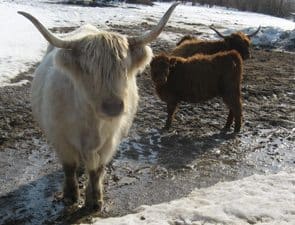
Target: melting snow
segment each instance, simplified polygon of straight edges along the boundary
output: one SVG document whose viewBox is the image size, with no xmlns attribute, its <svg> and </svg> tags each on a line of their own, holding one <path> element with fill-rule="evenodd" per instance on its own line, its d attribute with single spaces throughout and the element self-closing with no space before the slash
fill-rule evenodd
<svg viewBox="0 0 295 225">
<path fill-rule="evenodd" d="M 98 219 L 97 218 L 92 221 L 94 225 L 199 225 L 204 224 L 208 225 L 225 224 L 239 225 L 258 224 L 273 225 L 294 224 L 295 218 L 295 172 L 281 172 L 274 175 L 256 175 L 237 181 L 219 183 L 211 187 L 202 189 L 196 189 L 187 197 L 169 202 L 151 206 L 142 206 L 136 209 L 137 213 L 116 218 Z"/>
</svg>

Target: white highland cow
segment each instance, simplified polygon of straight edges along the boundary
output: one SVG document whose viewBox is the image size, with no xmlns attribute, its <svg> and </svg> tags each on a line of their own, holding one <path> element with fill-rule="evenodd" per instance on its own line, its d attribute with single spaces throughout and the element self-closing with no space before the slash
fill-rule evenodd
<svg viewBox="0 0 295 225">
<path fill-rule="evenodd" d="M 159 22 L 157 26 L 149 32 L 141 36 L 129 37 L 113 32 L 101 31 L 90 25 L 84 26 L 70 33 L 63 39 L 57 37 L 48 31 L 36 18 L 25 12 L 18 12 L 31 21 L 50 44 L 44 57 L 35 72 L 35 76 L 32 85 L 32 107 L 34 116 L 49 140 L 53 145 L 62 164 L 65 177 L 63 193 L 65 201 L 73 203 L 79 199 L 79 191 L 76 174 L 77 168 L 81 160 L 85 165 L 89 178 L 86 190 L 85 206 L 91 209 L 101 209 L 103 204 L 103 181 L 105 166 L 111 159 L 120 141 L 128 132 L 137 109 L 138 101 L 138 93 L 136 81 L 136 74 L 144 69 L 146 65 L 150 63 L 152 56 L 152 49 L 146 45 L 156 39 L 161 32 L 178 3 L 174 3 L 168 10 Z"/>
</svg>

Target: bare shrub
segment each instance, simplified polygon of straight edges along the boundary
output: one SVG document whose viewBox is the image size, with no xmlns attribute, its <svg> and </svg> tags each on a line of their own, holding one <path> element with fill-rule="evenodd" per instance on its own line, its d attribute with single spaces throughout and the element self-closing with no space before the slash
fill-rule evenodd
<svg viewBox="0 0 295 225">
<path fill-rule="evenodd" d="M 291 15 L 292 12 L 295 12 L 295 1 L 293 0 L 192 0 L 192 4 L 194 5 L 198 3 L 202 5 L 207 5 L 210 7 L 214 5 L 215 5 L 234 8 L 238 9 L 242 11 L 249 11 L 263 13 L 271 15 L 283 17 L 287 17 Z"/>
</svg>

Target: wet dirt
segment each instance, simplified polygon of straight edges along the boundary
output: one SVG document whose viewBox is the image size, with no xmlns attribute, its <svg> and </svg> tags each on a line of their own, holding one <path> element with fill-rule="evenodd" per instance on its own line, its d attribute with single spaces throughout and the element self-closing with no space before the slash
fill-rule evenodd
<svg viewBox="0 0 295 225">
<path fill-rule="evenodd" d="M 106 207 L 103 213 L 89 214 L 81 208 L 67 209 L 57 198 L 61 191 L 63 175 L 54 151 L 46 141 L 32 117 L 30 106 L 30 84 L 35 65 L 28 71 L 19 75 L 11 82 L 17 82 L 25 79 L 29 81 L 23 86 L 0 87 L 0 224 L 6 225 L 35 224 L 67 224 L 83 222 L 90 222 L 93 216 L 118 216 L 133 212 L 135 208 L 143 204 L 156 204 L 185 196 L 195 188 L 207 187 L 221 181 L 236 180 L 257 173 L 277 172 L 283 169 L 294 168 L 295 164 L 295 65 L 295 54 L 253 49 L 253 58 L 244 63 L 243 96 L 243 125 L 241 133 L 235 135 L 231 132 L 225 134 L 219 133 L 227 117 L 227 109 L 219 98 L 202 104 L 181 104 L 171 131 L 162 131 L 166 118 L 165 105 L 155 94 L 148 68 L 138 76 L 138 84 L 141 97 L 137 115 L 129 135 L 120 145 L 117 153 L 108 167 L 105 182 L 105 195 Z M 172 48 L 174 44 L 162 40 L 151 44 L 155 53 Z M 81 172 L 79 182 L 82 193 L 85 188 L 85 175 Z M 127 29 L 113 26 L 113 30 Z"/>
</svg>

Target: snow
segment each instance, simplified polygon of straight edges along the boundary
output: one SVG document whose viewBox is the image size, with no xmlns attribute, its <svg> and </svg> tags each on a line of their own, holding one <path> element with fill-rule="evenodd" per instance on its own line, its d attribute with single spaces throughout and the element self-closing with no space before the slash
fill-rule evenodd
<svg viewBox="0 0 295 225">
<path fill-rule="evenodd" d="M 2 31 L 0 39 L 0 86 L 8 85 L 11 79 L 21 72 L 25 71 L 40 60 L 46 48 L 47 43 L 44 39 L 28 20 L 17 14 L 17 11 L 25 11 L 30 13 L 39 19 L 48 28 L 65 26 L 69 27 L 76 26 L 86 23 L 91 23 L 103 29 L 110 29 L 106 24 L 121 25 L 132 25 L 144 22 L 155 24 L 171 4 L 165 3 L 157 3 L 152 7 L 147 6 L 122 4 L 117 7 L 104 8 L 71 6 L 58 4 L 53 4 L 48 1 L 35 0 L 29 1 L 17 0 L 15 1 L 0 1 L 0 27 Z M 210 38 L 217 38 L 212 30 L 208 29 L 208 25 L 213 24 L 218 27 L 221 27 L 222 32 L 229 33 L 236 30 L 240 30 L 248 32 L 256 29 L 259 25 L 266 28 L 257 37 L 253 39 L 254 44 L 267 45 L 265 46 L 274 45 L 278 48 L 284 44 L 294 45 L 295 40 L 294 33 L 295 23 L 291 21 L 283 19 L 256 13 L 241 12 L 234 10 L 226 10 L 220 7 L 209 8 L 205 7 L 185 5 L 181 5 L 177 7 L 168 23 L 168 26 L 184 28 L 194 31 L 203 32 L 203 37 Z M 163 32 L 160 38 L 175 42 L 183 33 L 175 34 L 167 32 Z M 281 40 L 281 36 L 286 37 Z"/>
<path fill-rule="evenodd" d="M 236 181 L 228 182 L 222 182 L 208 188 L 196 189 L 186 197 L 169 202 L 150 206 L 142 206 L 136 209 L 137 213 L 115 218 L 105 218 L 107 219 L 96 218 L 91 223 L 95 225 L 199 225 L 203 224 L 210 225 L 222 224 L 233 225 L 260 224 L 275 225 L 294 224 L 295 218 L 295 171 L 284 171 L 277 174 L 261 175 L 256 175 Z"/>
</svg>

